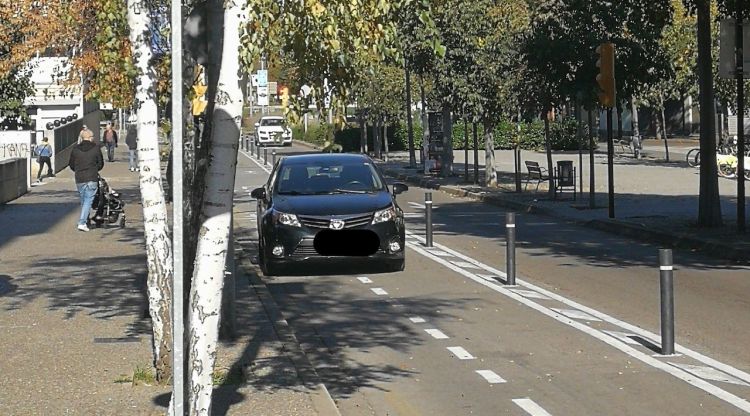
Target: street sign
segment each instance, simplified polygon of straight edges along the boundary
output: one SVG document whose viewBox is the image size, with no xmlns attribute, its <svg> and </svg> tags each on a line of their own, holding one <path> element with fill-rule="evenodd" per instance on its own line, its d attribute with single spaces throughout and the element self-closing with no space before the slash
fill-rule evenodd
<svg viewBox="0 0 750 416">
<path fill-rule="evenodd" d="M 269 104 L 269 100 L 268 87 L 267 85 L 265 86 L 258 86 L 257 89 L 257 94 L 258 98 L 257 105 L 262 106 L 268 106 Z"/>
<path fill-rule="evenodd" d="M 257 86 L 263 87 L 268 85 L 268 71 L 266 70 L 258 70 L 257 73 Z"/>
<path fill-rule="evenodd" d="M 719 74 L 721 78 L 735 79 L 736 75 L 736 32 L 735 19 L 722 19 L 720 23 L 720 51 Z M 743 26 L 743 72 L 745 77 L 750 77 L 750 22 L 745 22 Z"/>
<path fill-rule="evenodd" d="M 258 84 L 258 78 L 257 74 L 251 74 L 251 85 L 253 86 L 257 86 Z"/>
</svg>

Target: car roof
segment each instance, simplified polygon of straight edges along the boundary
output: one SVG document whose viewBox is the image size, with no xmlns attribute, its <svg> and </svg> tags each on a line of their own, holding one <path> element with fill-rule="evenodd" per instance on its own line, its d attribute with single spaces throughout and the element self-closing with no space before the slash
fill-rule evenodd
<svg viewBox="0 0 750 416">
<path fill-rule="evenodd" d="M 309 153 L 311 154 L 306 154 L 285 156 L 283 160 L 283 164 L 297 164 L 320 163 L 372 163 L 372 160 L 367 156 L 362 154 L 346 153 Z"/>
<path fill-rule="evenodd" d="M 262 115 L 261 120 L 266 119 L 284 119 L 284 117 L 280 116 L 263 116 Z"/>
</svg>

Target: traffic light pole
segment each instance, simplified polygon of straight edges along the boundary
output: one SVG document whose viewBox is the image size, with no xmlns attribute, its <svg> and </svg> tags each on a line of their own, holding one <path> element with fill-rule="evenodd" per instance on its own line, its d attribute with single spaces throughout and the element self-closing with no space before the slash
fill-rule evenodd
<svg viewBox="0 0 750 416">
<path fill-rule="evenodd" d="M 614 157 L 613 134 L 613 110 L 611 107 L 607 107 L 607 129 L 608 163 L 608 214 L 609 218 L 614 219 L 615 217 L 614 190 L 614 170 L 613 161 Z"/>
</svg>

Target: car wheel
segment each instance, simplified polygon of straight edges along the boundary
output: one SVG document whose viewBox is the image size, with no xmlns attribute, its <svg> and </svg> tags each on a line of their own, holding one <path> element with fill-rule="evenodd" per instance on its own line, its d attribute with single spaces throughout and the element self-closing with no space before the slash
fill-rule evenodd
<svg viewBox="0 0 750 416">
<path fill-rule="evenodd" d="M 401 259 L 403 260 L 392 262 L 388 267 L 388 271 L 391 272 L 400 272 L 404 270 L 405 268 L 405 259 Z"/>
</svg>

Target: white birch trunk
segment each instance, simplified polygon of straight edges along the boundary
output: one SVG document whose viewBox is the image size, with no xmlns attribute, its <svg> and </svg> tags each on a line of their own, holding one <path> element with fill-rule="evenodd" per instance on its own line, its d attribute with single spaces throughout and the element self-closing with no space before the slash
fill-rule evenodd
<svg viewBox="0 0 750 416">
<path fill-rule="evenodd" d="M 173 267 L 171 238 L 169 233 L 167 210 L 161 180 L 161 172 L 158 139 L 158 115 L 155 90 L 156 74 L 149 64 L 152 54 L 148 29 L 149 16 L 146 10 L 142 10 L 140 14 L 133 13 L 135 0 L 128 0 L 128 20 L 134 59 L 138 72 L 136 87 L 138 153 L 139 157 L 141 197 L 142 201 L 148 268 L 147 288 L 150 314 L 153 327 L 153 338 L 154 360 L 158 379 L 165 382 L 171 375 L 171 354 L 172 332 L 171 308 Z"/>
<path fill-rule="evenodd" d="M 495 165 L 494 141 L 493 130 L 491 126 L 484 124 L 485 157 L 485 171 L 486 169 L 485 185 L 491 187 L 497 187 L 497 173 Z"/>
<path fill-rule="evenodd" d="M 228 1 L 225 6 L 223 52 L 213 119 L 210 160 L 207 173 L 204 199 L 201 215 L 201 225 L 190 297 L 189 322 L 189 415 L 209 415 L 211 411 L 212 375 L 216 356 L 224 275 L 230 233 L 232 204 L 243 101 L 239 62 L 238 58 L 240 26 L 244 13 L 237 1 Z"/>
</svg>

